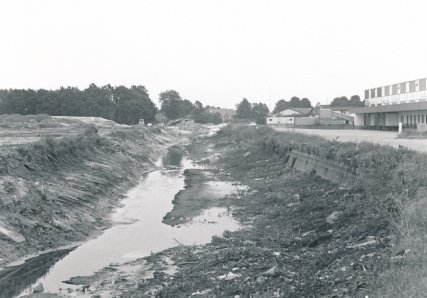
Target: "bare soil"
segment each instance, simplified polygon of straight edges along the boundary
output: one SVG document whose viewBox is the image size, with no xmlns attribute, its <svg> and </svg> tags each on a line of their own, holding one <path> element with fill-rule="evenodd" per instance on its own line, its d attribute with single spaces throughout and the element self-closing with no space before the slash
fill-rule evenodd
<svg viewBox="0 0 427 298">
<path fill-rule="evenodd" d="M 156 133 L 144 128 L 128 128 L 124 130 L 117 129 L 104 136 L 95 135 L 89 136 L 78 133 L 74 136 L 63 136 L 60 143 L 40 140 L 30 145 L 26 144 L 9 147 L 0 154 L 0 267 L 18 259 L 56 248 L 73 245 L 95 235 L 111 225 L 108 214 L 119 204 L 124 192 L 137 182 L 143 173 L 154 168 L 154 161 L 164 154 L 172 142 L 177 143 L 175 135 L 165 131 Z M 29 123 L 21 123 L 22 127 L 26 127 Z M 14 126 L 19 127 L 19 123 L 15 122 Z M 85 126 L 79 128 L 84 131 Z"/>
<path fill-rule="evenodd" d="M 201 214 L 201 210 L 220 205 L 218 201 L 224 198 L 229 192 L 226 187 L 224 188 L 222 184 L 209 170 L 195 169 L 188 169 L 184 171 L 185 179 L 185 189 L 180 191 L 175 197 L 173 201 L 174 206 L 173 210 L 166 214 L 163 220 L 164 223 L 171 225 L 177 225 L 187 222 L 192 218 Z"/>
<path fill-rule="evenodd" d="M 87 294 L 109 297 L 217 297 L 364 297 L 372 291 L 376 277 L 388 266 L 391 255 L 390 248 L 394 238 L 386 221 L 366 208 L 365 193 L 345 188 L 307 173 L 300 173 L 286 166 L 286 160 L 275 154 L 267 154 L 261 146 L 236 143 L 232 138 L 216 137 L 212 139 L 195 139 L 188 148 L 192 155 L 210 166 L 218 181 L 236 181 L 249 187 L 214 203 L 234 210 L 233 214 L 246 228 L 236 232 L 225 232 L 222 238 L 216 236 L 210 244 L 190 247 L 179 246 L 145 258 L 115 267 L 114 274 L 105 274 L 109 267 L 89 278 Z M 147 276 L 145 268 L 141 267 L 136 273 L 129 274 L 125 267 L 144 264 L 156 268 L 151 278 Z M 184 195 L 175 201 L 185 209 L 192 204 L 183 202 L 196 196 Z M 204 180 L 202 175 L 192 175 L 193 184 Z M 169 266 L 177 266 L 177 273 L 171 274 Z M 204 208 L 204 204 L 197 204 L 195 208 Z M 193 209 L 186 217 L 196 213 Z"/>
</svg>

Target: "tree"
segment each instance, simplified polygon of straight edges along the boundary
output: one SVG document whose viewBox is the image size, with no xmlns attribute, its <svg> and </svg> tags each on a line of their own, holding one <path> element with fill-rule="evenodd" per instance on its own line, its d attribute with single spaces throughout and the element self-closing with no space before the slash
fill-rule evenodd
<svg viewBox="0 0 427 298">
<path fill-rule="evenodd" d="M 161 92 L 159 95 L 159 99 L 160 103 L 162 103 L 166 101 L 173 100 L 178 100 L 178 101 L 182 99 L 178 92 L 174 90 L 168 90 Z"/>
<path fill-rule="evenodd" d="M 148 93 L 144 86 L 132 86 L 130 89 L 123 86 L 118 86 L 114 91 L 116 108 L 114 117 L 115 121 L 119 123 L 132 124 L 137 124 L 139 121 L 139 119 L 143 119 L 147 122 L 153 122 L 155 115 L 155 106 L 149 98 Z"/>
<path fill-rule="evenodd" d="M 332 107 L 345 107 L 349 105 L 349 102 L 347 97 L 343 96 L 335 98 L 334 98 L 330 105 Z"/>
<path fill-rule="evenodd" d="M 285 101 L 284 99 L 280 99 L 280 100 L 276 102 L 275 107 L 273 111 L 274 114 L 279 113 L 289 108 L 289 102 Z"/>
<path fill-rule="evenodd" d="M 349 101 L 349 106 L 357 107 L 360 106 L 364 106 L 364 101 L 361 101 L 360 96 L 358 95 L 355 95 L 351 96 L 351 97 Z"/>
<path fill-rule="evenodd" d="M 167 119 L 171 120 L 179 118 L 182 116 L 181 110 L 180 103 L 182 99 L 178 92 L 174 90 L 166 90 L 168 91 L 161 92 L 159 95 L 159 100 L 161 104 L 161 108 L 160 111 L 164 114 Z"/>
<path fill-rule="evenodd" d="M 265 124 L 266 122 L 266 118 L 269 112 L 269 110 L 266 104 L 260 103 L 256 103 L 252 105 L 252 115 L 251 119 L 256 120 L 254 121 L 258 124 Z"/>
<path fill-rule="evenodd" d="M 294 96 L 293 96 L 290 101 L 289 103 L 289 107 L 292 108 L 299 108 L 301 107 L 301 103 L 299 98 Z"/>
<path fill-rule="evenodd" d="M 310 100 L 306 98 L 303 98 L 302 100 L 301 98 L 300 105 L 303 108 L 311 108 L 312 106 Z"/>
<path fill-rule="evenodd" d="M 247 99 L 246 98 L 242 98 L 244 99 L 236 106 L 236 118 L 239 119 L 250 119 L 251 117 L 251 105 Z"/>
<path fill-rule="evenodd" d="M 159 100 L 161 103 L 161 112 L 170 120 L 176 119 L 189 116 L 194 112 L 195 106 L 187 99 L 183 100 L 177 91 L 173 90 L 169 90 L 162 92 L 159 96 Z"/>
</svg>

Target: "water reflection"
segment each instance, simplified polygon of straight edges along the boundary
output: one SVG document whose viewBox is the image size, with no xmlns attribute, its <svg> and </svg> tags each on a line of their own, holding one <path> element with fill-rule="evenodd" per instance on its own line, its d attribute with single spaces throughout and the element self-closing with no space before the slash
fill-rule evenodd
<svg viewBox="0 0 427 298">
<path fill-rule="evenodd" d="M 30 285 L 34 284 L 38 279 L 46 274 L 51 266 L 68 254 L 73 249 L 64 249 L 42 254 L 36 257 L 26 260 L 23 264 L 9 267 L 0 272 L 0 297 L 13 297 L 20 294 L 23 291 Z"/>
<path fill-rule="evenodd" d="M 39 272 L 30 279 L 21 282 L 9 296 L 0 297 L 10 297 L 18 294 L 23 287 L 41 282 L 46 292 L 59 293 L 60 289 L 75 288 L 62 282 L 74 276 L 85 276 L 90 275 L 112 263 L 123 263 L 138 258 L 147 256 L 153 252 L 158 252 L 177 245 L 177 242 L 188 245 L 197 244 L 203 244 L 209 242 L 214 235 L 220 235 L 226 230 L 237 230 L 240 226 L 225 208 L 214 208 L 207 210 L 201 215 L 193 219 L 190 223 L 173 227 L 162 223 L 163 216 L 173 208 L 172 201 L 176 193 L 184 188 L 184 182 L 183 171 L 190 166 L 190 162 L 185 159 L 181 161 L 183 167 L 179 169 L 164 169 L 155 171 L 146 175 L 139 185 L 128 192 L 127 198 L 122 201 L 123 205 L 113 213 L 112 218 L 114 225 L 97 238 L 88 241 L 78 247 L 60 260 L 56 257 L 48 260 L 44 266 L 44 271 Z M 47 269 L 52 266 L 49 272 L 43 277 Z M 18 271 L 16 278 L 20 279 L 21 275 Z M 232 188 L 227 187 L 227 192 L 231 192 Z M 32 291 L 27 289 L 27 293 Z"/>
</svg>

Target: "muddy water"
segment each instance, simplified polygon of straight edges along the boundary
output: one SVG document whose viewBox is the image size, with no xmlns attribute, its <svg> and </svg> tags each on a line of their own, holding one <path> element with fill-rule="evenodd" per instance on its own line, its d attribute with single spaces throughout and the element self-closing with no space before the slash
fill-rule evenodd
<svg viewBox="0 0 427 298">
<path fill-rule="evenodd" d="M 187 224 L 179 225 L 173 227 L 162 223 L 163 216 L 173 208 L 172 201 L 176 193 L 184 188 L 184 178 L 182 174 L 184 169 L 192 167 L 189 162 L 184 160 L 182 169 L 167 169 L 157 170 L 146 175 L 141 181 L 139 185 L 128 192 L 127 198 L 122 201 L 123 206 L 117 209 L 112 218 L 115 224 L 100 236 L 79 246 L 53 265 L 44 276 L 35 281 L 31 281 L 32 286 L 42 283 L 46 292 L 57 293 L 69 288 L 77 288 L 62 282 L 74 276 L 88 276 L 112 263 L 122 263 L 138 258 L 147 256 L 153 252 L 157 252 L 175 246 L 179 243 L 187 245 L 208 243 L 214 235 L 220 235 L 226 230 L 237 230 L 239 225 L 225 208 L 212 208 L 207 210 Z M 20 289 L 21 295 L 32 292 L 30 284 L 26 284 L 26 289 Z"/>
</svg>

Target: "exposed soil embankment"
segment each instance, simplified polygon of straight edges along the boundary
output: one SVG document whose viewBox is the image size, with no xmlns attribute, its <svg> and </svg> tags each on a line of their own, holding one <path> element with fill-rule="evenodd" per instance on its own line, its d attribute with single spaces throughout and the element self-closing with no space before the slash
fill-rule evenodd
<svg viewBox="0 0 427 298">
<path fill-rule="evenodd" d="M 89 289 L 91 294 L 100 294 L 106 287 L 112 296 L 135 297 L 155 295 L 159 297 L 268 297 L 425 297 L 423 278 L 426 274 L 424 269 L 426 248 L 422 243 L 425 238 L 425 195 L 426 176 L 421 168 L 426 165 L 426 157 L 407 150 L 369 144 L 337 143 L 314 137 L 286 133 L 281 135 L 261 126 L 260 128 L 227 128 L 213 139 L 196 139 L 190 151 L 215 169 L 216 178 L 239 182 L 250 187 L 246 190 L 229 196 L 220 203 L 230 206 L 234 216 L 249 228 L 233 232 L 225 232 L 222 238 L 216 236 L 210 244 L 194 247 L 180 246 L 132 263 L 141 264 L 148 262 L 158 270 L 149 279 L 142 272 L 132 276 L 124 272 L 113 275 L 100 275 Z M 317 176 L 309 164 L 314 157 L 350 171 L 355 179 L 347 179 L 345 187 Z M 289 160 L 295 150 L 306 155 L 295 167 Z M 178 268 L 172 277 L 161 260 L 167 258 Z M 129 264 L 118 267 L 126 268 Z"/>
<path fill-rule="evenodd" d="M 27 255 L 85 240 L 96 232 L 109 226 L 108 216 L 126 190 L 135 183 L 143 172 L 153 168 L 153 161 L 165 152 L 171 136 L 157 129 L 134 128 L 123 131 L 117 130 L 104 137 L 97 136 L 96 130 L 90 129 L 85 133 L 57 139 L 45 139 L 32 144 L 24 145 L 2 152 L 0 160 L 0 266 Z"/>
</svg>

